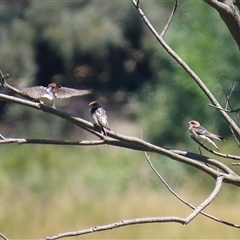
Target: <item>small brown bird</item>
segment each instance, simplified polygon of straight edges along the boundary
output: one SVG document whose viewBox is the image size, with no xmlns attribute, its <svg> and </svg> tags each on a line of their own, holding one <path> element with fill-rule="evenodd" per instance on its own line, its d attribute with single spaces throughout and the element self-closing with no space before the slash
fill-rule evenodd
<svg viewBox="0 0 240 240">
<path fill-rule="evenodd" d="M 92 116 L 97 126 L 99 126 L 104 135 L 107 136 L 105 131 L 104 129 L 110 130 L 107 119 L 106 111 L 104 110 L 99 102 L 95 101 L 94 101 L 89 104 L 90 108 L 90 113 Z"/>
<path fill-rule="evenodd" d="M 191 136 L 195 138 L 196 139 L 202 141 L 200 140 L 206 141 L 210 143 L 218 150 L 220 150 L 219 149 L 215 143 L 214 140 L 217 140 L 224 141 L 224 138 L 218 135 L 208 132 L 205 128 L 201 126 L 199 122 L 194 120 L 192 120 L 188 122 L 189 124 L 189 129 Z"/>
<path fill-rule="evenodd" d="M 60 86 L 62 85 L 58 85 L 55 83 L 51 83 L 47 86 L 49 87 L 40 86 L 36 86 L 27 88 L 20 90 L 21 93 L 26 95 L 32 98 L 42 100 L 46 99 L 51 101 L 53 106 L 54 108 L 55 106 L 55 99 L 58 98 L 69 98 L 75 96 L 81 96 L 86 95 L 91 93 L 91 90 L 81 90 L 70 88 Z"/>
</svg>

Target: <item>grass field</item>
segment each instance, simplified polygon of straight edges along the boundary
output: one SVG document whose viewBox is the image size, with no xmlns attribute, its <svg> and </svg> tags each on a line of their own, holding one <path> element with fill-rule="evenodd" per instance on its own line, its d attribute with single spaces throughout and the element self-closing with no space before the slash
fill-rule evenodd
<svg viewBox="0 0 240 240">
<path fill-rule="evenodd" d="M 115 148 L 107 146 L 97 147 L 35 146 L 1 145 L 0 178 L 1 195 L 0 202 L 0 232 L 4 234 L 11 239 L 41 238 L 59 233 L 87 228 L 111 223 L 125 219 L 156 216 L 176 216 L 185 217 L 192 211 L 180 203 L 168 192 L 149 167 L 143 153 Z M 130 239 L 211 239 L 215 238 L 222 239 L 239 238 L 239 230 L 215 222 L 202 216 L 198 216 L 195 220 L 186 226 L 174 223 L 154 224 L 148 224 L 136 226 L 130 226 L 112 230 L 83 236 L 78 238 L 101 239 L 111 239 L 115 238 Z M 159 171 L 177 192 L 188 201 L 196 205 L 202 202 L 209 193 L 214 185 L 214 181 L 194 172 L 188 171 L 180 164 L 162 157 L 152 156 L 153 162 Z M 240 223 L 238 211 L 240 196 L 233 187 L 226 185 L 216 200 L 206 211 L 220 218 L 236 223 Z"/>
</svg>

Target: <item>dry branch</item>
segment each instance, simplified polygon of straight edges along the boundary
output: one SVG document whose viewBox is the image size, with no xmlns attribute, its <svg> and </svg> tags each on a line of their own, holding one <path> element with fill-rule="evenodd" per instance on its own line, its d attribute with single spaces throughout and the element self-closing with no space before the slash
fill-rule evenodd
<svg viewBox="0 0 240 240">
<path fill-rule="evenodd" d="M 238 11 L 236 10 L 232 0 L 220 0 L 222 1 L 216 0 L 204 0 L 204 1 L 216 10 L 217 10 L 220 16 L 229 30 L 237 45 L 240 50 L 240 33 L 239 35 L 240 29 L 240 17 Z M 237 5 L 239 8 L 239 1 L 237 1 Z"/>
<path fill-rule="evenodd" d="M 192 209 L 195 210 L 196 208 L 185 200 L 178 195 L 167 183 L 164 179 L 159 173 L 153 165 L 150 159 L 150 156 L 147 155 L 147 152 L 145 152 L 145 156 L 146 158 L 148 163 L 154 172 L 157 176 L 170 192 L 171 193 L 179 200 L 186 205 Z M 223 224 L 226 225 L 237 228 L 240 228 L 240 225 L 239 225 L 225 221 L 221 219 L 215 217 L 202 211 L 199 213 L 213 220 Z"/>
<path fill-rule="evenodd" d="M 62 118 L 78 126 L 96 136 L 100 138 L 105 144 L 135 150 L 153 152 L 160 154 L 177 161 L 194 167 L 206 173 L 215 179 L 217 179 L 218 175 L 218 171 L 205 165 L 206 162 L 216 167 L 225 173 L 226 175 L 224 179 L 225 182 L 240 186 L 240 177 L 236 173 L 226 166 L 220 162 L 214 159 L 209 158 L 205 156 L 200 155 L 183 151 L 173 150 L 175 149 L 169 149 L 151 144 L 138 138 L 126 136 L 115 132 L 106 130 L 108 136 L 105 136 L 95 130 L 95 125 L 79 117 L 74 116 L 70 114 L 42 103 L 37 103 L 29 100 L 25 100 L 17 97 L 7 95 L 7 94 L 0 93 L 0 99 L 12 102 L 36 109 Z M 18 144 L 21 140 L 21 144 L 33 143 L 37 144 L 37 140 L 26 140 L 21 139 L 16 141 Z M 48 143 L 48 140 L 39 140 L 39 143 L 50 144 L 52 140 Z M 6 139 L 0 140 L 0 142 L 7 143 Z M 80 145 L 80 141 L 79 141 L 75 144 Z M 67 145 L 67 142 L 62 142 Z M 60 142 L 57 144 L 61 144 Z"/>
<path fill-rule="evenodd" d="M 152 25 L 141 8 L 138 6 L 137 8 L 137 4 L 135 0 L 131 0 L 133 4 L 136 8 L 139 14 L 147 26 L 156 38 L 161 45 L 167 52 L 191 77 L 202 91 L 209 99 L 213 104 L 215 106 L 219 109 L 219 111 L 228 124 L 240 135 L 240 130 L 238 126 L 230 117 L 226 112 L 226 111 L 222 110 L 222 107 L 218 101 L 199 77 L 181 58 L 178 54 L 174 52 L 171 48 L 165 41 L 158 33 Z"/>
<path fill-rule="evenodd" d="M 173 149 L 157 146 L 135 137 L 127 136 L 111 131 L 106 130 L 107 136 L 102 135 L 93 124 L 81 118 L 44 104 L 40 102 L 35 102 L 30 98 L 20 93 L 19 90 L 9 85 L 6 80 L 7 75 L 5 75 L 0 71 L 2 82 L 2 86 L 8 89 L 14 93 L 28 99 L 28 100 L 6 94 L 0 93 L 0 99 L 19 104 L 63 118 L 87 131 L 99 139 L 90 141 L 81 140 L 77 141 L 63 140 L 32 139 L 18 138 L 7 138 L 1 135 L 0 144 L 9 144 L 13 143 L 20 144 L 41 144 L 70 145 L 83 146 L 108 145 L 140 151 L 157 153 L 179 162 L 192 166 L 204 172 L 216 180 L 216 184 L 214 189 L 207 199 L 196 208 L 182 199 L 171 189 L 154 168 L 146 155 L 150 165 L 155 172 L 168 189 L 180 200 L 193 209 L 193 212 L 184 218 L 174 216 L 147 218 L 140 218 L 125 220 L 105 225 L 93 227 L 87 229 L 59 234 L 44 238 L 49 240 L 67 237 L 73 237 L 82 235 L 131 225 L 149 223 L 157 223 L 176 222 L 185 225 L 191 221 L 200 213 L 214 220 L 233 227 L 240 227 L 237 225 L 223 221 L 205 213 L 201 212 L 214 200 L 221 189 L 223 182 L 231 184 L 236 186 L 240 186 L 240 177 L 231 169 L 222 163 L 214 159 L 201 155 L 189 152 Z M 163 37 L 168 29 L 178 5 L 178 0 L 176 1 L 169 19 L 160 36 L 149 21 L 139 4 L 140 0 L 131 0 L 145 23 L 162 46 L 168 53 L 192 78 L 198 86 L 209 99 L 213 105 L 218 110 L 234 132 L 240 136 L 240 130 L 238 126 L 230 117 L 227 113 L 228 111 L 223 109 L 217 100 L 193 70 L 178 56 L 164 40 Z M 216 0 L 203 0 L 217 10 L 229 29 L 240 49 L 240 18 L 231 0 L 222 0 L 221 2 Z M 220 157 L 229 158 L 239 160 L 240 157 L 216 152 L 207 148 L 199 143 L 206 150 Z M 239 0 L 235 3 L 239 7 Z M 3 239 L 7 238 L 0 234 Z M 216 171 L 212 166 L 217 168 Z"/>
<path fill-rule="evenodd" d="M 222 175 L 217 178 L 216 185 L 213 191 L 208 198 L 195 209 L 190 215 L 185 218 L 175 217 L 177 216 L 167 217 L 161 217 L 143 218 L 139 218 L 127 220 L 124 220 L 110 224 L 99 226 L 93 227 L 91 228 L 78 231 L 67 232 L 65 233 L 54 235 L 55 236 L 46 237 L 45 240 L 53 240 L 68 237 L 74 237 L 90 233 L 102 231 L 110 230 L 121 227 L 139 224 L 152 223 L 161 223 L 174 222 L 186 225 L 192 220 L 205 208 L 213 201 L 219 192 L 221 188 L 224 177 L 223 175 Z"/>
</svg>

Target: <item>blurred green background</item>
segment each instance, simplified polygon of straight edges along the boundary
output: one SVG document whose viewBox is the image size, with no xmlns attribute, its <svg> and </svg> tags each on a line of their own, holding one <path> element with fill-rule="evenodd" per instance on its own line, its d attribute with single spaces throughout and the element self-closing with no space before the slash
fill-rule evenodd
<svg viewBox="0 0 240 240">
<path fill-rule="evenodd" d="M 0 69 L 5 73 L 10 73 L 9 83 L 19 88 L 35 85 L 46 85 L 52 81 L 67 87 L 93 89 L 93 95 L 57 101 L 57 107 L 85 119 L 92 121 L 89 115 L 88 103 L 93 100 L 99 100 L 107 111 L 111 130 L 124 134 L 140 137 L 142 129 L 144 139 L 158 145 L 198 152 L 197 146 L 189 138 L 187 122 L 192 119 L 198 120 L 208 129 L 224 136 L 228 141 L 219 144 L 221 151 L 238 155 L 238 149 L 225 122 L 221 118 L 217 111 L 207 106 L 209 102 L 191 79 L 166 53 L 143 23 L 134 7 L 130 1 L 60 1 L 0 1 Z M 1 157 L 0 166 L 0 232 L 11 238 L 40 238 L 62 232 L 76 230 L 136 217 L 163 216 L 176 215 L 184 217 L 192 211 L 173 198 L 153 173 L 146 161 L 143 153 L 108 146 L 92 147 L 30 145 L 26 146 L 11 145 L 1 145 L 0 150 Z M 192 68 L 202 79 L 223 106 L 234 82 L 239 82 L 239 52 L 227 29 L 215 11 L 201 1 L 181 1 L 179 7 L 165 38 L 170 45 Z M 94 138 L 85 132 L 62 119 L 21 106 L 0 101 L 0 114 L 1 133 L 7 137 L 15 137 L 80 140 Z M 224 226 L 200 216 L 186 227 L 175 224 L 152 224 L 128 227 L 106 232 L 83 236 L 82 238 L 123 238 L 134 239 L 157 238 L 238 238 L 239 230 Z M 151 155 L 154 165 L 176 191 L 187 200 L 196 205 L 202 202 L 214 186 L 214 181 L 204 174 L 162 156 Z M 208 208 L 208 212 L 226 220 L 237 223 L 239 195 L 233 186 L 225 186 L 217 200 Z M 142 1 L 141 5 L 152 23 L 159 32 L 164 28 L 175 1 Z M 232 107 L 238 107 L 240 89 L 237 83 L 231 99 Z M 220 160 L 230 166 L 232 161 Z M 238 122 L 238 115 L 233 115 L 234 120 Z"/>
</svg>

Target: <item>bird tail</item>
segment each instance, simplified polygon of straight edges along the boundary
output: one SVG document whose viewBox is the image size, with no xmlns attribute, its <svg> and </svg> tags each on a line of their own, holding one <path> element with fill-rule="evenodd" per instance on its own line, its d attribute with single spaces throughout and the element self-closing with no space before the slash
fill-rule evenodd
<svg viewBox="0 0 240 240">
<path fill-rule="evenodd" d="M 225 141 L 225 139 L 221 136 L 213 134 L 210 135 L 212 136 L 208 136 L 211 138 L 216 140 Z"/>
<path fill-rule="evenodd" d="M 216 144 L 212 141 L 211 143 L 212 143 L 215 148 L 219 151 L 219 149 Z"/>
</svg>

